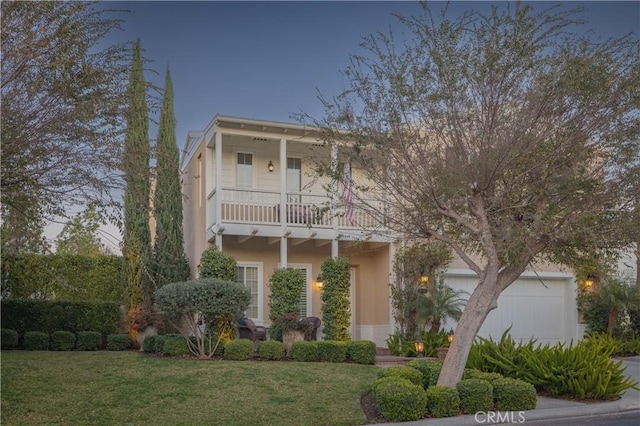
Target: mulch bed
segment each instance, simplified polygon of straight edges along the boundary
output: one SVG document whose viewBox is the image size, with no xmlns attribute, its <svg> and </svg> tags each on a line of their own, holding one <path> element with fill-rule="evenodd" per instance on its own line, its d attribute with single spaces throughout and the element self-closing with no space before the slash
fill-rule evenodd
<svg viewBox="0 0 640 426">
<path fill-rule="evenodd" d="M 372 392 L 369 392 L 361 397 L 361 406 L 363 411 L 366 416 L 367 420 L 367 424 L 383 423 L 387 422 L 378 412 L 376 408 Z"/>
</svg>

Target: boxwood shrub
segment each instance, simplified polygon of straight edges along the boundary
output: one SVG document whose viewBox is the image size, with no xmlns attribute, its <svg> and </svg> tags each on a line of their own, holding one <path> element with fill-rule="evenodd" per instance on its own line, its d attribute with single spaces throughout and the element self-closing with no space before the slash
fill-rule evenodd
<svg viewBox="0 0 640 426">
<path fill-rule="evenodd" d="M 349 341 L 347 344 L 347 360 L 360 364 L 370 365 L 374 365 L 376 360 L 376 344 L 372 341 L 363 340 L 361 341 Z"/>
<path fill-rule="evenodd" d="M 460 399 L 456 389 L 443 386 L 439 386 L 431 386 L 426 390 L 427 400 L 427 412 L 435 417 L 449 417 L 458 415 L 460 408 Z"/>
<path fill-rule="evenodd" d="M 528 383 L 518 379 L 508 378 L 501 378 L 493 381 L 494 405 L 496 410 L 501 411 L 517 411 L 530 410 L 535 408 L 537 403 L 537 399 L 535 387 Z"/>
<path fill-rule="evenodd" d="M 318 341 L 296 341 L 292 344 L 289 356 L 293 361 L 302 362 L 315 362 L 319 360 L 318 349 Z"/>
<path fill-rule="evenodd" d="M 94 351 L 98 350 L 102 348 L 102 338 L 101 333 L 94 331 L 81 331 L 77 333 L 76 340 L 76 349 L 84 351 Z"/>
<path fill-rule="evenodd" d="M 421 419 L 424 414 L 427 401 L 427 395 L 422 387 L 413 383 L 406 379 L 399 376 L 382 377 L 375 381 L 373 385 L 372 392 L 377 409 L 384 418 L 390 421 L 409 421 Z"/>
<path fill-rule="evenodd" d="M 400 377 L 404 378 L 417 385 L 422 386 L 423 382 L 423 374 L 418 370 L 414 368 L 407 366 L 393 366 L 385 368 L 381 368 L 378 373 L 378 378 L 387 377 Z"/>
<path fill-rule="evenodd" d="M 158 353 L 162 353 L 163 349 L 164 343 L 169 336 L 175 336 L 172 334 L 168 334 L 166 335 L 157 335 L 155 340 L 154 341 L 154 345 L 153 352 Z"/>
<path fill-rule="evenodd" d="M 478 379 L 486 381 L 490 383 L 497 379 L 503 378 L 504 376 L 502 374 L 494 372 L 484 372 L 479 370 L 473 369 L 466 369 L 465 367 L 465 372 L 462 379 Z"/>
<path fill-rule="evenodd" d="M 50 344 L 51 350 L 58 351 L 70 351 L 75 347 L 75 343 L 76 337 L 74 333 L 66 331 L 56 331 L 51 335 Z"/>
<path fill-rule="evenodd" d="M 228 342 L 225 346 L 223 358 L 226 360 L 232 360 L 239 361 L 248 360 L 252 359 L 254 349 L 254 345 L 252 341 L 247 339 L 237 339 Z"/>
<path fill-rule="evenodd" d="M 317 343 L 318 347 L 318 357 L 319 361 L 331 362 L 336 363 L 341 363 L 346 361 L 347 355 L 347 342 L 326 340 L 327 341 L 320 341 Z"/>
<path fill-rule="evenodd" d="M 156 340 L 158 336 L 156 335 L 148 335 L 150 336 L 146 336 L 143 342 L 143 351 L 146 353 L 151 353 L 155 352 L 155 346 Z"/>
<path fill-rule="evenodd" d="M 0 331 L 0 345 L 3 350 L 8 349 L 13 349 L 18 347 L 19 341 L 19 335 L 17 331 L 10 329 L 2 328 Z"/>
<path fill-rule="evenodd" d="M 456 386 L 460 400 L 460 407 L 465 414 L 473 414 L 481 411 L 485 412 L 490 411 L 493 407 L 494 402 L 493 397 L 493 386 L 488 381 L 479 379 L 463 379 Z"/>
<path fill-rule="evenodd" d="M 187 343 L 183 336 L 170 336 L 164 340 L 162 354 L 168 356 L 173 356 L 184 355 L 191 354 Z"/>
<path fill-rule="evenodd" d="M 50 338 L 49 334 L 43 332 L 37 331 L 27 331 L 24 336 L 24 348 L 27 350 L 48 350 L 50 346 Z"/>
<path fill-rule="evenodd" d="M 424 389 L 426 389 L 437 384 L 438 377 L 442 368 L 442 361 L 431 360 L 425 359 L 418 359 L 409 361 L 406 365 L 409 367 L 416 369 L 422 373 L 423 377 L 423 381 L 422 385 Z"/>
<path fill-rule="evenodd" d="M 274 340 L 270 340 L 268 341 L 260 341 L 258 345 L 257 352 L 259 357 L 269 360 L 281 360 L 285 355 L 285 350 L 282 342 Z"/>
<path fill-rule="evenodd" d="M 132 343 L 129 334 L 109 334 L 107 337 L 107 350 L 114 351 L 121 351 L 126 350 L 131 348 Z"/>
</svg>

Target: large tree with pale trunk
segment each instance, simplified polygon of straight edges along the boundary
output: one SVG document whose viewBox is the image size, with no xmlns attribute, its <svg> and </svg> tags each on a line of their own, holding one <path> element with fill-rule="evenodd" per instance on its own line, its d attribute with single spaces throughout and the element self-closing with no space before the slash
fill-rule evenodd
<svg viewBox="0 0 640 426">
<path fill-rule="evenodd" d="M 354 56 L 344 74 L 350 86 L 342 95 L 325 101 L 327 115 L 321 122 L 315 121 L 327 143 L 336 147 L 338 161 L 350 161 L 354 170 L 352 181 L 354 203 L 381 219 L 392 232 L 408 238 L 431 238 L 447 243 L 479 278 L 457 326 L 438 384 L 453 387 L 461 378 L 471 345 L 487 315 L 496 308 L 499 295 L 536 261 L 556 261 L 601 239 L 601 234 L 615 232 L 616 217 L 629 194 L 630 162 L 637 161 L 640 101 L 640 65 L 637 36 L 595 43 L 584 35 L 580 22 L 582 11 L 558 7 L 537 11 L 530 5 L 508 3 L 485 14 L 471 11 L 449 20 L 445 10 L 437 14 L 425 6 L 421 15 L 399 18 L 405 29 L 402 43 L 397 43 L 392 33 L 379 33 L 363 40 L 363 54 Z M 335 162 L 318 168 L 340 180 L 342 167 Z M 382 201 L 390 211 L 378 211 Z M 618 241 L 614 238 L 606 239 L 613 247 Z"/>
</svg>

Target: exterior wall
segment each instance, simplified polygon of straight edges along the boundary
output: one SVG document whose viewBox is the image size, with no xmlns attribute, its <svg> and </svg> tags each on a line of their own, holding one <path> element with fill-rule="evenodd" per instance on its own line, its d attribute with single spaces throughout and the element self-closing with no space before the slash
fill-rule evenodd
<svg viewBox="0 0 640 426">
<path fill-rule="evenodd" d="M 184 227 L 184 242 L 185 252 L 189 260 L 191 268 L 191 277 L 197 277 L 197 267 L 202 253 L 209 245 L 206 240 L 206 196 L 205 181 L 206 171 L 205 150 L 204 143 L 201 143 L 182 172 L 182 180 Z"/>
</svg>

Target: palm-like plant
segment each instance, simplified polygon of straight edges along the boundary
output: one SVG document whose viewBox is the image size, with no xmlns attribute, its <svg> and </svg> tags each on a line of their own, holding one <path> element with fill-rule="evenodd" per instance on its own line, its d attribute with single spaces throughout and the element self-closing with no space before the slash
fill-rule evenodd
<svg viewBox="0 0 640 426">
<path fill-rule="evenodd" d="M 636 287 L 632 287 L 624 284 L 619 280 L 614 278 L 606 278 L 602 284 L 596 297 L 599 304 L 605 308 L 608 314 L 607 329 L 607 333 L 612 335 L 622 313 L 623 314 L 629 309 L 638 309 L 640 306 L 640 293 Z"/>
<path fill-rule="evenodd" d="M 459 319 L 467 300 L 464 296 L 468 296 L 467 292 L 460 290 L 455 290 L 444 283 L 444 276 L 439 275 L 433 284 L 427 286 L 427 291 L 419 298 L 418 315 L 423 322 L 425 329 L 428 325 L 430 333 L 437 333 L 445 322 L 447 318 Z"/>
</svg>

